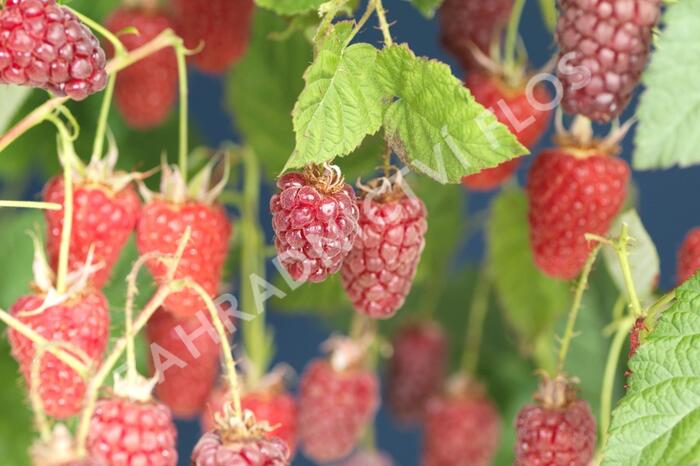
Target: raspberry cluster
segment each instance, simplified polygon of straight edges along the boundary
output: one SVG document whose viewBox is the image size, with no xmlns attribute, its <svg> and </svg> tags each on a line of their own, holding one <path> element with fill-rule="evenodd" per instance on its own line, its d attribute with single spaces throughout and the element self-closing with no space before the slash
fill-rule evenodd
<svg viewBox="0 0 700 466">
<path fill-rule="evenodd" d="M 0 84 L 24 85 L 46 89 L 59 96 L 67 96 L 75 100 L 82 100 L 94 93 L 101 91 L 106 86 L 107 76 L 105 69 L 106 59 L 104 52 L 95 36 L 68 8 L 58 5 L 55 0 L 7 0 L 0 12 Z"/>
</svg>

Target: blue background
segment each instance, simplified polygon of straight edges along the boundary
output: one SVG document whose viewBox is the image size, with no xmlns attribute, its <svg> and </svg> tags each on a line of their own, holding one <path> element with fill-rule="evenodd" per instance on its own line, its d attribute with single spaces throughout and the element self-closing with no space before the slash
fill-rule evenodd
<svg viewBox="0 0 700 466">
<path fill-rule="evenodd" d="M 658 248 L 662 265 L 661 288 L 668 288 L 675 283 L 675 255 L 685 233 L 697 223 L 696 184 L 700 181 L 700 168 L 647 172 L 634 172 L 634 179 L 639 191 L 638 207 L 641 217 Z M 219 80 L 192 72 L 191 78 L 191 109 L 194 120 L 208 144 L 215 147 L 224 141 L 240 141 L 233 129 L 235 124 L 224 110 L 222 84 Z M 290 364 L 300 373 L 307 361 L 318 355 L 318 346 L 328 335 L 329 331 L 318 320 L 297 315 L 289 316 L 273 311 L 268 314 L 268 322 L 275 330 L 279 358 Z M 440 48 L 438 33 L 438 20 L 427 21 L 406 1 L 386 1 L 390 20 L 395 22 L 392 32 L 398 42 L 408 42 L 417 54 L 439 59 L 451 64 L 456 75 L 461 77 L 462 71 L 453 59 Z M 417 430 L 400 430 L 383 409 L 377 418 L 377 443 L 380 448 L 390 453 L 398 465 L 413 466 L 419 463 L 420 436 Z M 547 62 L 555 50 L 552 40 L 540 18 L 537 2 L 529 1 L 524 12 L 521 27 L 533 67 L 538 67 Z M 198 423 L 179 422 L 181 456 L 180 465 L 187 466 L 190 452 L 199 435 Z M 484 246 L 480 237 L 471 240 L 461 259 L 475 262 L 481 255 Z M 492 195 L 477 194 L 470 197 L 470 211 L 477 212 L 486 208 Z M 371 25 L 360 39 L 381 45 L 380 38 Z M 633 135 L 628 135 L 624 147 L 624 157 L 629 161 L 633 146 Z M 522 183 L 532 157 L 528 157 L 526 162 L 521 165 L 518 175 Z M 533 151 L 533 156 L 543 147 L 550 144 L 552 130 Z M 294 465 L 312 464 L 297 454 Z M 634 112 L 634 103 L 626 113 L 625 118 Z"/>
</svg>

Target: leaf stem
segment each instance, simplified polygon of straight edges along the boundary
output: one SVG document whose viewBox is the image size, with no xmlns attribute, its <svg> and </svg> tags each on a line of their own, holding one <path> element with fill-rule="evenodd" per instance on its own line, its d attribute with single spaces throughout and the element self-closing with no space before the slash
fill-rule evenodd
<svg viewBox="0 0 700 466">
<path fill-rule="evenodd" d="M 188 83 L 188 79 L 186 61 L 186 50 L 181 39 L 178 38 L 174 46 L 177 59 L 179 82 L 179 142 L 179 169 L 184 180 L 187 181 L 188 177 Z"/>
<path fill-rule="evenodd" d="M 383 5 L 382 0 L 370 0 L 374 2 L 380 28 L 384 38 L 385 46 L 389 47 L 393 45 L 393 40 L 390 31 L 390 27 L 386 17 L 386 13 Z"/>
<path fill-rule="evenodd" d="M 648 321 L 653 321 L 656 315 L 675 299 L 676 295 L 676 289 L 673 289 L 662 296 L 647 309 L 646 314 Z"/>
<path fill-rule="evenodd" d="M 563 337 L 562 337 L 560 349 L 557 360 L 557 373 L 562 373 L 565 361 L 574 333 L 577 316 L 582 304 L 583 295 L 587 287 L 590 274 L 600 249 L 600 245 L 597 245 L 591 252 L 583 268 L 575 291 L 573 300 Z"/>
<path fill-rule="evenodd" d="M 350 36 L 346 41 L 345 46 L 349 44 L 364 26 L 367 22 L 375 10 L 376 6 L 375 2 L 372 0 L 370 0 L 363 14 L 360 18 L 356 23 Z"/>
<path fill-rule="evenodd" d="M 0 208 L 24 208 L 46 210 L 53 210 L 53 211 L 62 209 L 62 205 L 57 203 L 29 201 L 0 200 Z"/>
<path fill-rule="evenodd" d="M 519 26 L 526 0 L 515 0 L 512 9 L 506 33 L 504 55 L 504 59 L 505 69 L 507 74 L 512 74 L 516 66 L 516 51 L 518 36 Z"/>
<path fill-rule="evenodd" d="M 481 271 L 478 276 L 473 291 L 466 331 L 465 344 L 465 349 L 462 358 L 461 366 L 465 374 L 470 375 L 474 375 L 477 368 L 482 339 L 484 321 L 489 308 L 490 282 L 488 275 L 486 271 Z"/>
</svg>

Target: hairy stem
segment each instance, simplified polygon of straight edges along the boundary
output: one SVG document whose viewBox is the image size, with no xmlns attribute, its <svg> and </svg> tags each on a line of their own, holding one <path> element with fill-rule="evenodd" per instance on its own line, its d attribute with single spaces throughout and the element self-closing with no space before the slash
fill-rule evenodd
<svg viewBox="0 0 700 466">
<path fill-rule="evenodd" d="M 374 2 L 379 24 L 380 29 L 384 38 L 385 46 L 389 47 L 389 46 L 393 45 L 393 40 L 390 31 L 390 27 L 386 17 L 386 13 L 383 5 L 382 0 L 371 0 Z"/>
<path fill-rule="evenodd" d="M 615 244 L 615 248 L 620 264 L 632 312 L 635 317 L 639 317 L 643 315 L 643 311 L 640 302 L 632 276 L 627 247 L 631 238 L 630 238 L 627 225 L 623 223 L 620 237 Z"/>
<path fill-rule="evenodd" d="M 45 202 L 27 201 L 0 200 L 0 208 L 25 208 L 45 210 L 61 210 L 62 208 L 61 204 Z"/>
<path fill-rule="evenodd" d="M 462 362 L 461 366 L 466 375 L 474 375 L 477 368 L 482 339 L 484 321 L 489 308 L 490 285 L 489 279 L 486 272 L 482 271 L 477 279 L 473 292 L 466 331 L 465 348 L 462 358 Z"/>
<path fill-rule="evenodd" d="M 182 41 L 179 38 L 175 46 L 178 67 L 179 85 L 179 154 L 178 159 L 179 166 L 183 179 L 187 182 L 188 176 L 188 85 L 188 81 L 186 61 L 186 50 Z"/>
</svg>

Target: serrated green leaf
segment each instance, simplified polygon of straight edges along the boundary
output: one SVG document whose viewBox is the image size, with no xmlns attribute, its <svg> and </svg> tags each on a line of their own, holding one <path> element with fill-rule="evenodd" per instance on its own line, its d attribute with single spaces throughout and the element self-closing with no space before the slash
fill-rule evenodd
<svg viewBox="0 0 700 466">
<path fill-rule="evenodd" d="M 311 46 L 301 33 L 297 32 L 284 40 L 273 40 L 269 37 L 272 32 L 284 31 L 286 25 L 284 21 L 273 13 L 258 9 L 255 14 L 253 30 L 248 50 L 244 58 L 227 77 L 227 102 L 235 118 L 235 124 L 245 140 L 262 160 L 269 177 L 273 178 L 280 174 L 287 159 L 294 149 L 294 136 L 292 122 L 290 116 L 297 98 L 305 85 L 301 77 L 312 58 Z"/>
<path fill-rule="evenodd" d="M 444 0 L 411 0 L 411 2 L 426 18 L 430 18 L 434 17 L 436 11 L 440 6 Z"/>
<path fill-rule="evenodd" d="M 531 346 L 537 337 L 551 330 L 557 319 L 567 308 L 570 293 L 567 283 L 549 278 L 540 272 L 535 265 L 529 242 L 529 232 L 527 218 L 527 203 L 524 193 L 516 188 L 505 189 L 493 202 L 491 215 L 487 228 L 487 239 L 491 270 L 493 281 L 508 321 L 516 331 L 526 346 Z"/>
<path fill-rule="evenodd" d="M 642 223 L 636 210 L 629 210 L 620 215 L 609 231 L 609 236 L 615 237 L 620 235 L 623 223 L 627 225 L 629 233 L 633 240 L 628 247 L 628 256 L 632 275 L 632 279 L 642 304 L 647 304 L 652 297 L 660 274 L 660 259 L 654 243 Z M 605 247 L 603 252 L 607 268 L 611 276 L 621 293 L 628 295 L 618 257 L 613 248 Z"/>
<path fill-rule="evenodd" d="M 377 64 L 378 78 L 385 94 L 397 97 L 384 115 L 384 127 L 387 140 L 397 155 L 408 165 L 442 183 L 458 183 L 462 177 L 494 166 L 528 152 L 508 130 L 505 126 L 498 122 L 493 114 L 476 102 L 470 93 L 457 78 L 453 76 L 448 66 L 437 61 L 418 57 L 405 45 L 394 45 L 381 51 Z"/>
<path fill-rule="evenodd" d="M 378 52 L 374 46 L 362 43 L 346 46 L 353 29 L 353 22 L 343 22 L 335 25 L 329 35 L 320 43 L 317 57 L 304 74 L 306 86 L 300 95 L 293 111 L 293 120 L 296 137 L 296 147 L 285 168 L 296 168 L 311 164 L 319 164 L 350 153 L 361 144 L 365 136 L 376 133 L 381 126 L 383 105 L 380 89 L 376 86 L 375 65 Z"/>
<path fill-rule="evenodd" d="M 684 167 L 700 163 L 700 152 L 696 149 L 700 144 L 700 133 L 696 130 L 700 125 L 700 90 L 695 83 L 696 76 L 700 75 L 700 17 L 697 13 L 700 9 L 700 0 L 685 0 L 669 5 L 662 19 L 666 26 L 660 36 L 648 68 L 643 77 L 643 81 L 647 89 L 642 95 L 637 113 L 639 123 L 636 133 L 633 166 L 638 170 L 665 168 L 676 166 Z"/>
<path fill-rule="evenodd" d="M 4 85 L 0 85 L 0 101 L 2 104 L 0 107 L 0 133 L 4 132 L 17 111 L 31 92 L 31 88 L 27 87 Z"/>
<path fill-rule="evenodd" d="M 342 312 L 342 310 L 350 310 L 352 307 L 345 294 L 338 274 L 332 276 L 321 283 L 305 283 L 294 290 L 291 290 L 284 280 L 278 273 L 275 279 L 275 286 L 287 294 L 282 298 L 275 297 L 269 302 L 274 309 L 285 311 L 318 314 L 330 314 Z"/>
<path fill-rule="evenodd" d="M 676 301 L 670 308 L 662 313 L 656 327 L 647 337 L 630 362 L 631 371 L 630 388 L 613 413 L 609 439 L 604 451 L 603 466 L 689 465 L 700 462 L 700 274 L 698 274 L 676 290 Z"/>
<path fill-rule="evenodd" d="M 256 5 L 271 10 L 280 15 L 284 15 L 289 16 L 307 12 L 309 11 L 318 10 L 321 5 L 328 0 L 255 0 Z"/>
</svg>

